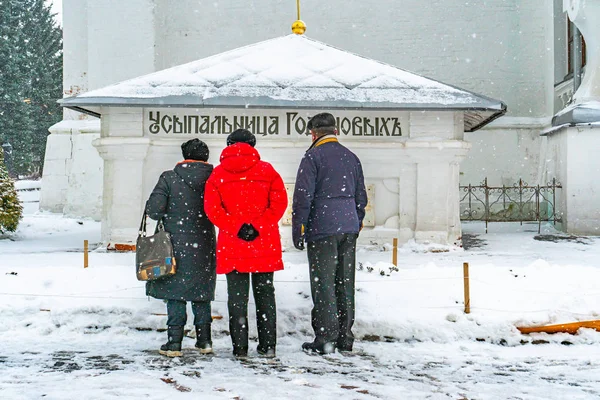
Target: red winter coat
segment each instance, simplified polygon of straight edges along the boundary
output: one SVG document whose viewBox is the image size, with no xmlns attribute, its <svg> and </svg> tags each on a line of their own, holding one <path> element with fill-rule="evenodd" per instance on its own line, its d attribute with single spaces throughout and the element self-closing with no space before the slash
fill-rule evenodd
<svg viewBox="0 0 600 400">
<path fill-rule="evenodd" d="M 217 244 L 217 274 L 226 274 L 235 270 L 243 273 L 272 272 L 283 269 L 281 241 L 278 223 L 287 208 L 287 195 L 282 178 L 269 163 L 260 160 L 260 156 L 256 149 L 246 143 L 237 143 L 225 148 L 220 157 L 221 164 L 215 168 L 206 184 L 205 193 L 205 211 L 211 222 L 219 228 Z M 236 237 L 243 223 L 250 223 L 258 230 L 259 235 L 255 240 L 248 242 Z"/>
</svg>

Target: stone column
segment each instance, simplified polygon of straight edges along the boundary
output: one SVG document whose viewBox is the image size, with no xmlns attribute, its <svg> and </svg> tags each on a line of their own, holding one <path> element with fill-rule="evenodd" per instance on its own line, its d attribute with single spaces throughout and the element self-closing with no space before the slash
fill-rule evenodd
<svg viewBox="0 0 600 400">
<path fill-rule="evenodd" d="M 144 164 L 150 144 L 149 138 L 103 137 L 92 142 L 104 160 L 104 181 L 102 223 L 102 241 L 113 249 L 115 244 L 133 244 L 137 236 L 137 231 L 141 218 L 145 200 L 143 192 Z"/>
<path fill-rule="evenodd" d="M 461 141 L 448 141 L 439 143 L 427 143 L 427 147 L 418 152 L 416 157 L 416 193 L 407 195 L 417 199 L 414 223 L 414 237 L 417 242 L 428 242 L 452 245 L 460 245 L 462 233 L 460 217 L 459 190 L 459 166 L 466 156 L 471 147 L 469 143 Z M 400 226 L 401 229 L 406 227 Z"/>
</svg>

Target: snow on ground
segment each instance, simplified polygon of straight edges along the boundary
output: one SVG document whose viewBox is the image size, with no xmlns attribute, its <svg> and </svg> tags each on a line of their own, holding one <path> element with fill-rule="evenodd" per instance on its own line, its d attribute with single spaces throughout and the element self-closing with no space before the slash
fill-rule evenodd
<svg viewBox="0 0 600 400">
<path fill-rule="evenodd" d="M 299 350 L 302 342 L 311 339 L 310 314 L 311 305 L 306 253 L 288 249 L 284 254 L 286 270 L 274 274 L 278 307 L 278 359 L 271 363 L 254 357 L 243 363 L 232 358 L 226 322 L 226 287 L 220 276 L 212 314 L 218 318 L 213 325 L 215 357 L 202 356 L 193 351 L 193 338 L 186 338 L 183 359 L 165 359 L 155 351 L 165 340 L 165 304 L 145 297 L 143 284 L 134 278 L 134 254 L 107 252 L 98 247 L 101 229 L 97 222 L 35 212 L 35 203 L 31 203 L 17 233 L 0 241 L 0 339 L 4 345 L 0 358 L 0 391 L 2 399 L 110 399 L 114 398 L 193 399 L 329 399 L 341 396 L 351 399 L 590 399 L 600 398 L 600 333 L 584 329 L 577 335 L 521 335 L 514 326 L 597 319 L 600 308 L 600 240 L 563 236 L 547 225 L 539 238 L 536 224 L 491 224 L 488 235 L 480 223 L 464 225 L 469 250 L 411 243 L 400 248 L 398 271 L 394 271 L 390 246 L 362 246 L 358 252 L 356 346 L 353 355 L 309 356 Z M 463 314 L 463 262 L 470 263 L 471 287 L 471 315 Z M 84 270 L 82 251 L 84 238 L 91 242 L 90 267 Z M 35 202 L 35 191 L 19 191 L 21 198 Z M 251 309 L 251 336 L 257 335 Z M 251 355 L 255 356 L 255 344 L 251 344 Z"/>
</svg>

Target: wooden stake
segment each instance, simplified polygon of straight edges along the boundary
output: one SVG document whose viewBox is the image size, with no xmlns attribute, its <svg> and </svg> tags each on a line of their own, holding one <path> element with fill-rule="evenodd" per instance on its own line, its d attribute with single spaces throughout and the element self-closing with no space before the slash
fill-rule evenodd
<svg viewBox="0 0 600 400">
<path fill-rule="evenodd" d="M 398 244 L 398 240 L 399 239 L 395 238 L 393 240 L 393 259 L 392 261 L 393 265 L 397 267 L 398 264 L 397 259 Z"/>
<path fill-rule="evenodd" d="M 84 268 L 88 268 L 88 247 L 89 243 L 88 240 L 84 240 L 84 259 L 83 264 L 84 262 Z"/>
<path fill-rule="evenodd" d="M 469 264 L 465 262 L 464 264 L 463 262 L 464 284 L 464 297 L 465 313 L 468 314 L 470 313 L 470 297 L 469 276 Z"/>
</svg>

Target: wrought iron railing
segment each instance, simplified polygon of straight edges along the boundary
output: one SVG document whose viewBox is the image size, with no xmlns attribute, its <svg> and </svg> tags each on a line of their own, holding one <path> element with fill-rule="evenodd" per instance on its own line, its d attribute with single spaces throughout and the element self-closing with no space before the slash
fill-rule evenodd
<svg viewBox="0 0 600 400">
<path fill-rule="evenodd" d="M 461 221 L 484 221 L 487 234 L 489 222 L 515 222 L 538 221 L 538 234 L 541 230 L 541 223 L 546 221 L 554 223 L 560 222 L 560 217 L 556 209 L 556 190 L 563 187 L 555 179 L 545 185 L 529 185 L 521 179 L 512 186 L 488 186 L 487 178 L 478 185 L 459 186 L 462 196 L 460 201 L 461 211 Z"/>
</svg>

